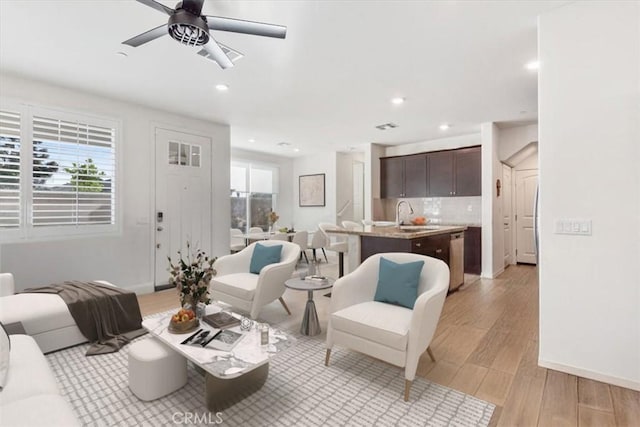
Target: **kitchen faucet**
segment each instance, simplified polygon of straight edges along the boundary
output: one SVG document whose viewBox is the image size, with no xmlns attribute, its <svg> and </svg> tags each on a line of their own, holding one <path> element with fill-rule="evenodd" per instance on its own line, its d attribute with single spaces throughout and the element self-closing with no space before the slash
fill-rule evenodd
<svg viewBox="0 0 640 427">
<path fill-rule="evenodd" d="M 408 201 L 404 200 L 401 200 L 397 202 L 396 209 L 396 216 L 395 220 L 396 226 L 400 226 L 401 225 L 400 216 L 400 207 L 403 203 L 407 204 L 410 210 L 410 214 L 411 214 L 415 213 L 411 205 Z"/>
</svg>

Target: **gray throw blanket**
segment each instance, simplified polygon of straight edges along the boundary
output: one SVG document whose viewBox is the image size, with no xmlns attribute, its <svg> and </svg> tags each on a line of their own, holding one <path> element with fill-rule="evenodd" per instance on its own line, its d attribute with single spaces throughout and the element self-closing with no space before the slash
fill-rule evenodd
<svg viewBox="0 0 640 427">
<path fill-rule="evenodd" d="M 123 346 L 131 340 L 146 333 L 141 324 L 142 319 L 137 298 L 135 293 L 94 282 L 67 281 L 61 284 L 55 284 L 43 287 L 26 289 L 23 293 L 37 293 L 58 294 L 67 305 L 72 316 L 81 332 L 92 344 L 86 354 L 87 356 L 117 352 Z"/>
</svg>

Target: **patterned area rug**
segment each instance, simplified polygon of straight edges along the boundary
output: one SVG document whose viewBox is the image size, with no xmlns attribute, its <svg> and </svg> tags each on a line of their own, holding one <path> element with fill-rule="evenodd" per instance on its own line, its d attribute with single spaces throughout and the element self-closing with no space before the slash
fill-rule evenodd
<svg viewBox="0 0 640 427">
<path fill-rule="evenodd" d="M 292 332 L 297 338 L 295 345 L 271 360 L 268 380 L 259 391 L 218 414 L 209 413 L 204 402 L 204 378 L 189 364 L 187 385 L 174 393 L 151 402 L 144 402 L 137 399 L 128 388 L 127 364 L 128 346 L 117 353 L 88 357 L 84 356 L 88 345 L 81 345 L 47 355 L 65 397 L 72 405 L 83 424 L 101 426 L 140 425 L 149 426 L 172 425 L 287 426 L 484 426 L 489 423 L 495 405 L 465 394 L 419 378 L 414 381 L 409 402 L 403 400 L 404 377 L 403 370 L 349 350 L 334 348 L 329 368 L 324 366 L 324 341 Z"/>
</svg>

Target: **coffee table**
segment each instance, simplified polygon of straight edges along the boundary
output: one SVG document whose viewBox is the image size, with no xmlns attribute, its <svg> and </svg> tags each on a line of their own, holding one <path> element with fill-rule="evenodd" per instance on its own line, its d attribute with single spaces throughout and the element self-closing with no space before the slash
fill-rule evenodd
<svg viewBox="0 0 640 427">
<path fill-rule="evenodd" d="M 183 334 L 169 333 L 168 328 L 171 315 L 162 316 L 143 320 L 142 325 L 151 335 L 191 361 L 205 373 L 205 397 L 207 408 L 211 411 L 219 411 L 226 408 L 261 388 L 268 376 L 270 357 L 290 347 L 295 340 L 292 336 L 276 329 L 269 328 L 269 344 L 264 346 L 260 345 L 260 335 L 254 325 L 249 332 L 241 331 L 239 326 L 228 329 L 245 335 L 230 352 L 181 344 L 179 344 L 196 331 Z M 212 304 L 206 307 L 206 314 L 211 314 L 222 310 L 224 306 Z M 199 328 L 207 330 L 212 334 L 218 330 L 201 321 Z M 232 313 L 236 317 L 240 318 L 240 314 Z"/>
<path fill-rule="evenodd" d="M 300 331 L 302 335 L 312 336 L 320 334 L 321 330 L 313 297 L 313 291 L 321 290 L 331 288 L 335 282 L 335 280 L 331 278 L 327 278 L 327 283 L 319 283 L 301 278 L 293 278 L 285 281 L 285 286 L 290 289 L 306 291 L 308 292 L 308 298 Z"/>
</svg>

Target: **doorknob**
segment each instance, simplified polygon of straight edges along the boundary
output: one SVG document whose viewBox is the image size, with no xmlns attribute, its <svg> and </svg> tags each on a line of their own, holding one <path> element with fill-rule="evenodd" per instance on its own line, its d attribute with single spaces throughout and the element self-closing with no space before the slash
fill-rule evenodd
<svg viewBox="0 0 640 427">
<path fill-rule="evenodd" d="M 157 231 L 163 231 L 163 227 L 162 226 L 158 226 L 157 229 Z"/>
</svg>

